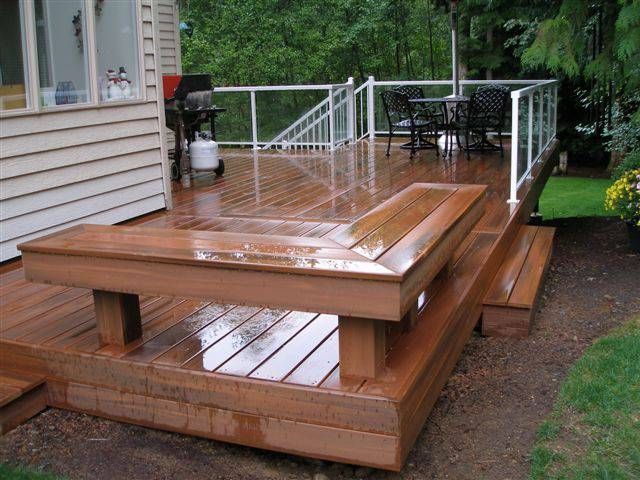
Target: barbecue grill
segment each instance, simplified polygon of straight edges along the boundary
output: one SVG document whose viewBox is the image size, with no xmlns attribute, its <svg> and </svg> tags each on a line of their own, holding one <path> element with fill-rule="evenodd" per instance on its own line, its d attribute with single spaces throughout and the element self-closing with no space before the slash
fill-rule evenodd
<svg viewBox="0 0 640 480">
<path fill-rule="evenodd" d="M 184 146 L 189 144 L 195 140 L 195 134 L 203 123 L 210 123 L 212 140 L 216 140 L 215 119 L 218 114 L 227 110 L 212 105 L 213 91 L 211 84 L 211 76 L 207 74 L 193 74 L 178 76 L 163 76 L 163 82 L 165 101 L 165 115 L 167 127 L 175 132 L 175 145 L 172 166 L 172 178 L 177 179 L 190 171 L 189 162 Z M 213 171 L 218 175 L 222 175 L 224 171 L 224 162 L 220 158 L 218 168 Z"/>
</svg>

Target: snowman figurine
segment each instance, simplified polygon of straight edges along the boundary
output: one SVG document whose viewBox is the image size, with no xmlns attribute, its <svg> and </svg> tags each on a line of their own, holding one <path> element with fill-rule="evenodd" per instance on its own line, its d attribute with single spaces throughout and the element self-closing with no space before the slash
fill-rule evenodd
<svg viewBox="0 0 640 480">
<path fill-rule="evenodd" d="M 107 100 L 119 100 L 123 98 L 123 93 L 121 88 L 119 84 L 119 80 L 118 75 L 114 70 L 110 69 L 106 71 L 107 75 Z"/>
<path fill-rule="evenodd" d="M 132 94 L 131 86 L 131 82 L 128 78 L 128 74 L 122 65 L 119 69 L 119 75 L 118 73 L 119 81 L 119 86 L 121 90 L 122 98 L 127 99 L 131 98 Z"/>
</svg>

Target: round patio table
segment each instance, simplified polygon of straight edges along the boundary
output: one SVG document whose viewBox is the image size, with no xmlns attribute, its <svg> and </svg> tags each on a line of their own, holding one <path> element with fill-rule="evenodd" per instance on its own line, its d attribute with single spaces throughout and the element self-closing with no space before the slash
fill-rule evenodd
<svg viewBox="0 0 640 480">
<path fill-rule="evenodd" d="M 456 104 L 461 103 L 465 103 L 469 101 L 469 97 L 461 95 L 450 95 L 452 96 L 440 97 L 415 98 L 408 100 L 412 103 L 418 105 L 423 104 L 438 103 L 442 105 L 444 131 L 445 137 L 445 147 L 443 151 L 443 155 L 444 157 L 452 155 L 453 145 L 453 132 L 452 123 L 455 117 L 455 112 Z"/>
</svg>

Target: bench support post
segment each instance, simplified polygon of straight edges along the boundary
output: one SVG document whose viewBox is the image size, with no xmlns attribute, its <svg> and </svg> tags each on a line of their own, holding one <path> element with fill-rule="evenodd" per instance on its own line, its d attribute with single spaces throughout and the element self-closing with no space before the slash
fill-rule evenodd
<svg viewBox="0 0 640 480">
<path fill-rule="evenodd" d="M 114 345 L 123 346 L 141 337 L 142 333 L 139 300 L 138 295 L 120 293 L 98 290 L 93 290 L 94 304 L 97 324 L 100 340 L 104 343 Z"/>
<path fill-rule="evenodd" d="M 339 349 L 340 375 L 344 377 L 367 378 L 376 378 L 384 368 L 386 348 L 386 322 L 373 319 L 339 316 Z"/>
<path fill-rule="evenodd" d="M 400 323 L 402 327 L 402 332 L 407 332 L 413 329 L 417 323 L 418 313 L 418 305 L 416 300 L 412 305 L 410 309 L 406 312 L 402 319 Z"/>
</svg>

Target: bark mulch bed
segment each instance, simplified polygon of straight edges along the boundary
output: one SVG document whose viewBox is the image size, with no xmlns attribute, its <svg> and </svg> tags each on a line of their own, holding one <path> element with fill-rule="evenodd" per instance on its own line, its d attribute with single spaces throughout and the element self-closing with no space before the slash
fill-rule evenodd
<svg viewBox="0 0 640 480">
<path fill-rule="evenodd" d="M 559 387 L 572 364 L 595 339 L 640 311 L 639 256 L 629 252 L 624 225 L 618 220 L 606 218 L 579 218 L 548 222 L 558 228 L 552 263 L 532 335 L 524 340 L 472 337 L 400 474 L 311 460 L 117 423 L 80 414 L 50 409 L 0 439 L 0 462 L 22 465 L 74 478 L 119 479 L 151 478 L 156 479 L 174 478 L 187 479 L 303 478 L 319 480 L 346 478 L 382 478 L 520 479 L 528 477 L 530 454 L 538 427 L 551 408 Z"/>
</svg>

